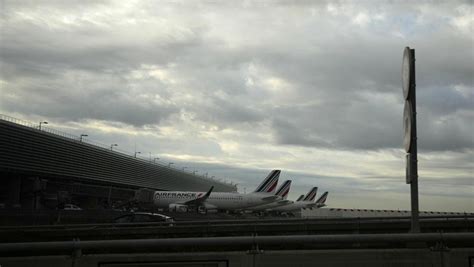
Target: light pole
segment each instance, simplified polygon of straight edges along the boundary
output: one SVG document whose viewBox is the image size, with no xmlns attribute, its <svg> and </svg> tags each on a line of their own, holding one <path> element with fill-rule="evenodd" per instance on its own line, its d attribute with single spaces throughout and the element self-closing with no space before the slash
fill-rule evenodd
<svg viewBox="0 0 474 267">
<path fill-rule="evenodd" d="M 411 209 L 411 232 L 416 233 L 420 233 L 419 214 L 418 166 L 417 129 L 416 92 L 415 55 L 415 49 L 407 47 L 404 50 L 402 66 L 402 86 L 405 103 L 403 118 L 404 132 L 404 145 L 406 153 L 406 183 L 410 185 Z"/>
<path fill-rule="evenodd" d="M 88 135 L 86 134 L 81 134 L 80 137 L 80 142 L 82 142 L 83 138 L 84 137 L 88 137 Z"/>
<path fill-rule="evenodd" d="M 168 164 L 168 168 L 171 168 L 171 165 L 175 163 L 172 162 L 169 162 Z"/>
<path fill-rule="evenodd" d="M 111 149 L 112 151 L 114 146 L 118 146 L 118 144 L 111 144 L 110 149 L 110 151 Z"/>
<path fill-rule="evenodd" d="M 134 155 L 135 159 L 137 155 L 137 154 L 141 154 L 141 152 L 137 151 L 136 151 Z"/>
<path fill-rule="evenodd" d="M 158 160 L 161 158 L 157 157 L 155 159 L 154 157 L 154 162 L 155 164 L 157 159 Z"/>
<path fill-rule="evenodd" d="M 39 123 L 39 130 L 41 130 L 41 125 L 44 124 L 48 124 L 48 122 L 46 121 L 42 121 L 40 122 Z"/>
</svg>

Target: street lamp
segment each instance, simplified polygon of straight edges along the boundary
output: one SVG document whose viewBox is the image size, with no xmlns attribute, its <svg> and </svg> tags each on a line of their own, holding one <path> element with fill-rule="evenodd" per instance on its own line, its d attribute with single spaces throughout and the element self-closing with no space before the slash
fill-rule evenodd
<svg viewBox="0 0 474 267">
<path fill-rule="evenodd" d="M 42 121 L 40 122 L 39 123 L 39 130 L 41 130 L 41 125 L 44 124 L 48 124 L 48 122 L 46 121 Z"/>
<path fill-rule="evenodd" d="M 137 155 L 137 154 L 141 154 L 141 152 L 137 151 L 136 151 L 134 155 L 135 159 Z"/>
<path fill-rule="evenodd" d="M 118 146 L 118 144 L 111 144 L 110 149 L 110 151 L 111 149 L 112 151 L 114 146 Z"/>
<path fill-rule="evenodd" d="M 83 138 L 84 137 L 88 137 L 88 135 L 86 134 L 81 134 L 80 137 L 80 142 L 82 142 Z"/>
<path fill-rule="evenodd" d="M 154 162 L 155 164 L 157 159 L 158 160 L 161 158 L 157 157 L 155 159 L 154 157 Z"/>
<path fill-rule="evenodd" d="M 172 162 L 169 162 L 168 164 L 168 168 L 171 168 L 171 165 L 175 163 Z"/>
</svg>

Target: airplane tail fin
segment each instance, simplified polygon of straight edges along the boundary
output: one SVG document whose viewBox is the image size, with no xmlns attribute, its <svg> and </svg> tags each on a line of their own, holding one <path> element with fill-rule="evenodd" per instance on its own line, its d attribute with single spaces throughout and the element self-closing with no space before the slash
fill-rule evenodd
<svg viewBox="0 0 474 267">
<path fill-rule="evenodd" d="M 215 186 L 211 186 L 207 193 L 203 195 L 198 197 L 198 198 L 188 201 L 187 201 L 183 204 L 188 205 L 196 205 L 198 206 L 203 204 L 207 199 L 210 195 L 214 187 Z"/>
<path fill-rule="evenodd" d="M 305 195 L 300 195 L 296 201 L 296 202 L 301 201 L 303 200 L 304 196 Z"/>
<path fill-rule="evenodd" d="M 325 204 L 328 194 L 328 191 L 324 192 L 326 193 L 322 193 L 324 194 L 320 196 L 320 198 L 315 202 L 318 204 Z"/>
<path fill-rule="evenodd" d="M 254 192 L 271 193 L 273 193 L 275 190 L 278 182 L 279 176 L 281 172 L 280 170 L 272 170 L 269 174 L 256 189 Z"/>
<path fill-rule="evenodd" d="M 315 199 L 318 187 L 313 187 L 306 195 L 303 200 L 304 201 L 311 201 L 311 203 Z"/>
<path fill-rule="evenodd" d="M 211 186 L 211 187 L 207 193 L 202 197 L 205 199 L 207 199 L 210 195 L 214 187 L 215 186 Z"/>
<path fill-rule="evenodd" d="M 276 192 L 275 196 L 276 195 L 282 197 L 282 199 L 286 199 L 288 195 L 291 185 L 292 180 L 286 180 L 280 187 Z"/>
</svg>

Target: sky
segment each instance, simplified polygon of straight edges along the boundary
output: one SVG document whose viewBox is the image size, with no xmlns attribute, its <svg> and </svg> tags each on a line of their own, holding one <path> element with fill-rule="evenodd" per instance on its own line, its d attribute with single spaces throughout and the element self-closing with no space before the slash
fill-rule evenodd
<svg viewBox="0 0 474 267">
<path fill-rule="evenodd" d="M 142 158 L 159 157 L 162 163 L 173 162 L 176 169 L 182 167 L 238 184 L 239 192 L 251 192 L 271 169 L 282 169 L 280 180 L 293 180 L 289 199 L 295 199 L 315 186 L 319 186 L 319 194 L 329 190 L 328 207 L 408 210 L 410 206 L 410 186 L 405 183 L 405 153 L 403 149 L 403 98 L 401 80 L 402 51 L 407 45 L 416 51 L 420 211 L 474 211 L 474 88 L 473 1 L 162 1 L 0 1 L 0 113 L 33 122 L 47 121 L 49 127 L 77 135 L 87 134 L 89 139 L 105 144 L 118 143 L 116 148 L 131 154 L 138 150 Z"/>
</svg>

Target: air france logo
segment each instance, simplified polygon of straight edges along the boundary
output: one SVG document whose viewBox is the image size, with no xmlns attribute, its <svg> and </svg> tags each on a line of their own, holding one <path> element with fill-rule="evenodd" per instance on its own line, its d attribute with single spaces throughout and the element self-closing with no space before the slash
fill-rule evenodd
<svg viewBox="0 0 474 267">
<path fill-rule="evenodd" d="M 188 198 L 196 198 L 196 193 L 190 193 L 182 192 L 184 193 L 170 192 L 157 192 L 155 195 L 155 199 L 166 198 L 179 198 L 183 199 Z M 202 194 L 201 192 L 200 194 Z"/>
</svg>

